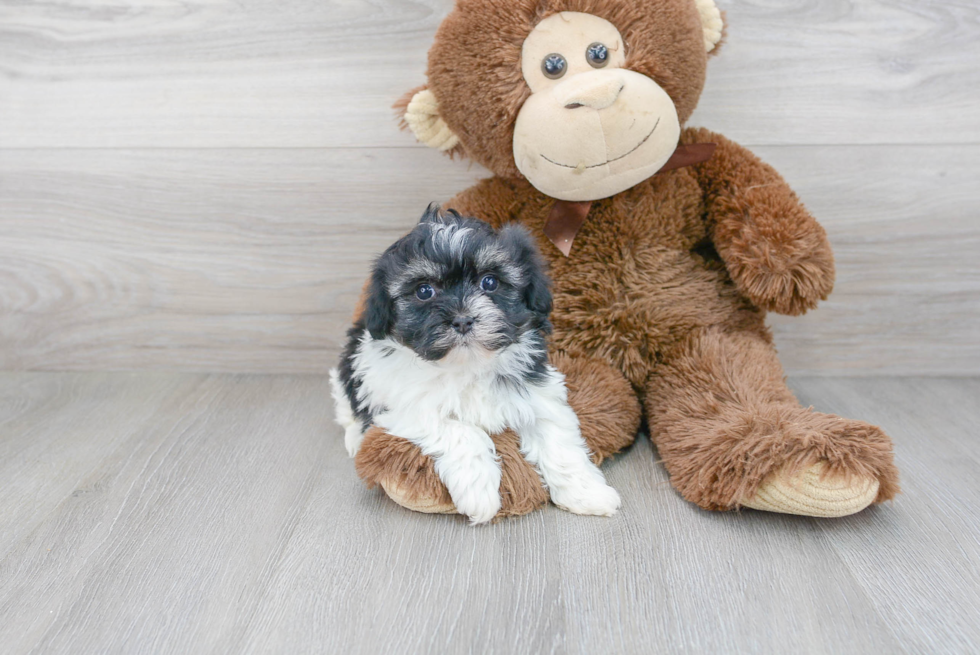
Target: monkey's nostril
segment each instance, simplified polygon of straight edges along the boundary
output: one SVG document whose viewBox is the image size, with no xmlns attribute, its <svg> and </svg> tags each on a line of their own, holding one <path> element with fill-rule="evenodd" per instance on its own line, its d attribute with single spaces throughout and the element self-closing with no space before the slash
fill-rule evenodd
<svg viewBox="0 0 980 655">
<path fill-rule="evenodd" d="M 575 109 L 583 107 L 587 107 L 597 110 L 602 110 L 614 104 L 621 94 L 625 87 L 625 83 L 621 80 L 588 80 L 589 84 L 584 84 L 575 89 L 564 98 L 563 106 L 567 109 Z"/>
</svg>

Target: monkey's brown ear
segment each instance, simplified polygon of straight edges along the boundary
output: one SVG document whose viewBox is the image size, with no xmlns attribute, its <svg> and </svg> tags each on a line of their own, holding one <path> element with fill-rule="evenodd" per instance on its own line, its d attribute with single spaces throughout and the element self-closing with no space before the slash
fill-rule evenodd
<svg viewBox="0 0 980 655">
<path fill-rule="evenodd" d="M 438 103 L 433 93 L 424 86 L 411 92 L 396 103 L 395 108 L 401 113 L 404 127 L 408 127 L 416 137 L 419 142 L 443 152 L 451 151 L 459 145 L 459 139 L 451 130 L 439 114 Z"/>
<path fill-rule="evenodd" d="M 716 47 L 722 39 L 724 30 L 724 24 L 722 15 L 714 0 L 695 0 L 701 19 L 706 50 L 710 54 Z"/>
</svg>

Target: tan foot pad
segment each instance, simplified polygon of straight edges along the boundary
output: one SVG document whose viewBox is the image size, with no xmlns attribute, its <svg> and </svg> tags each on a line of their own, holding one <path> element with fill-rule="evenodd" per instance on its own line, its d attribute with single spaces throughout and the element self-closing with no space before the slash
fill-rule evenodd
<svg viewBox="0 0 980 655">
<path fill-rule="evenodd" d="M 745 507 L 772 512 L 818 517 L 839 517 L 857 513 L 872 504 L 878 494 L 879 482 L 873 478 L 852 478 L 849 482 L 840 476 L 828 476 L 821 479 L 825 464 L 820 462 L 791 477 L 783 477 L 777 473 L 766 479 L 752 498 L 740 504 Z"/>
<path fill-rule="evenodd" d="M 457 513 L 456 509 L 451 501 L 447 502 L 438 498 L 412 497 L 402 488 L 395 482 L 382 481 L 380 484 L 388 496 L 395 502 L 405 508 L 417 512 L 435 514 L 453 514 Z"/>
</svg>

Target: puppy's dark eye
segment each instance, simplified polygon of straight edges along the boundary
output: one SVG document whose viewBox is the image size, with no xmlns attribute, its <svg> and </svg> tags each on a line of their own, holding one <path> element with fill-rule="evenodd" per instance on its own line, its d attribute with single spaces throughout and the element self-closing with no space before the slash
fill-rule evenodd
<svg viewBox="0 0 980 655">
<path fill-rule="evenodd" d="M 587 47 L 586 57 L 589 64 L 595 68 L 603 68 L 608 62 L 608 49 L 603 43 L 596 42 Z"/>
<path fill-rule="evenodd" d="M 564 57 L 557 53 L 553 53 L 546 56 L 542 62 L 542 71 L 545 76 L 551 79 L 557 79 L 563 76 L 566 71 L 567 63 Z"/>
<path fill-rule="evenodd" d="M 487 275 L 482 278 L 481 283 L 481 287 L 484 291 L 491 292 L 495 291 L 498 286 L 498 281 L 496 277 L 492 275 Z"/>
<path fill-rule="evenodd" d="M 416 290 L 415 294 L 418 299 L 423 301 L 431 299 L 434 296 L 435 292 L 434 288 L 431 285 L 423 283 L 418 286 Z"/>
</svg>

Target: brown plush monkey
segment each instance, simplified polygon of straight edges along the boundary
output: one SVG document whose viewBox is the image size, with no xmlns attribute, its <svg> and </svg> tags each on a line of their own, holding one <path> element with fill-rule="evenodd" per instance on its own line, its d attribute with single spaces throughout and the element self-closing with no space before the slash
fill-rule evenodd
<svg viewBox="0 0 980 655">
<path fill-rule="evenodd" d="M 816 516 L 842 516 L 894 497 L 899 486 L 889 438 L 876 426 L 802 408 L 788 389 L 764 318 L 767 311 L 798 315 L 828 296 L 834 281 L 833 257 L 825 233 L 778 173 L 747 150 L 717 133 L 685 127 L 702 91 L 709 54 L 715 54 L 722 39 L 722 16 L 712 0 L 461 0 L 441 25 L 429 54 L 428 85 L 409 94 L 402 106 L 406 122 L 420 141 L 443 151 L 472 158 L 496 174 L 450 200 L 446 206 L 493 223 L 522 222 L 538 236 L 554 282 L 552 361 L 566 376 L 572 402 L 597 461 L 632 444 L 644 412 L 653 440 L 678 492 L 704 509 L 723 510 L 745 507 Z M 355 463 L 368 484 L 381 484 L 395 501 L 419 511 L 453 512 L 452 502 L 425 456 L 407 441 L 375 429 L 367 435 Z M 522 459 L 513 434 L 495 436 L 504 471 L 502 514 L 521 514 L 541 505 L 547 498 L 533 469 Z"/>
</svg>

